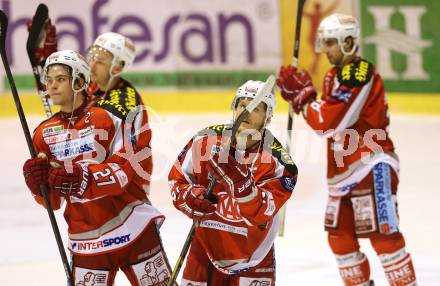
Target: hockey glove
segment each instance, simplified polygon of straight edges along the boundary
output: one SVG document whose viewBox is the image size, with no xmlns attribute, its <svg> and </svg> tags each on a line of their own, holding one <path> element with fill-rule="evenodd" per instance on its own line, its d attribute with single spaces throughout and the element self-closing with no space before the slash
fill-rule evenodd
<svg viewBox="0 0 440 286">
<path fill-rule="evenodd" d="M 56 168 L 52 161 L 50 170 L 49 168 L 48 182 L 50 189 L 57 193 L 65 195 L 72 196 L 80 197 L 88 185 L 89 180 L 88 177 L 88 172 L 84 175 L 83 165 L 76 163 L 72 163 L 72 169 L 68 170 L 63 166 L 58 165 Z M 85 164 L 84 166 L 86 169 L 87 167 Z"/>
<path fill-rule="evenodd" d="M 257 190 L 255 186 L 251 171 L 247 166 L 236 161 L 235 158 L 228 154 L 227 156 L 217 153 L 211 158 L 207 168 L 208 170 L 224 188 L 226 190 L 241 203 L 250 201 L 257 196 Z"/>
<path fill-rule="evenodd" d="M 44 42 L 38 43 L 38 45 L 35 50 L 34 59 L 35 57 L 36 62 L 43 66 L 45 62 L 45 61 L 50 55 L 58 50 L 57 45 L 57 39 L 56 28 L 55 26 L 51 24 L 51 20 L 49 19 L 48 19 L 45 25 L 46 33 L 44 40 Z M 30 31 L 32 26 L 32 21 L 28 21 L 27 23 L 28 27 L 28 31 Z"/>
<path fill-rule="evenodd" d="M 208 189 L 200 185 L 187 185 L 184 189 L 180 190 L 178 187 L 173 190 L 172 193 L 173 200 L 178 209 L 182 211 L 186 215 L 192 219 L 199 220 L 205 219 L 212 215 L 216 209 L 216 205 L 204 197 Z"/>
<path fill-rule="evenodd" d="M 24 163 L 23 168 L 23 173 L 26 183 L 28 187 L 34 195 L 41 196 L 40 188 L 40 184 L 47 183 L 48 177 L 49 167 L 49 163 L 46 155 L 39 153 L 38 157 L 29 159 Z"/>
<path fill-rule="evenodd" d="M 300 72 L 295 68 L 291 66 L 281 66 L 278 77 L 276 82 L 281 90 L 281 95 L 286 101 L 291 102 L 293 110 L 297 114 L 304 109 L 305 105 L 316 99 L 317 93 L 313 85 L 312 80 L 309 74 L 305 71 Z"/>
</svg>

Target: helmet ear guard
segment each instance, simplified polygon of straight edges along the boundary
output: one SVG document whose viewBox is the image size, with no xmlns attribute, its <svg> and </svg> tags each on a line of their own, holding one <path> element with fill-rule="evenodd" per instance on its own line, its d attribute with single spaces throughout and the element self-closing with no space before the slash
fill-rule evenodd
<svg viewBox="0 0 440 286">
<path fill-rule="evenodd" d="M 337 40 L 341 50 L 344 55 L 351 55 L 355 53 L 359 45 L 360 30 L 358 22 L 356 18 L 350 15 L 337 14 L 333 14 L 333 15 L 326 17 L 320 24 L 317 32 L 317 36 L 315 46 L 315 52 L 320 53 L 322 52 L 323 44 L 323 40 L 333 38 Z M 344 47 L 345 41 L 350 36 L 353 40 L 353 47 L 349 52 L 345 51 Z"/>
</svg>

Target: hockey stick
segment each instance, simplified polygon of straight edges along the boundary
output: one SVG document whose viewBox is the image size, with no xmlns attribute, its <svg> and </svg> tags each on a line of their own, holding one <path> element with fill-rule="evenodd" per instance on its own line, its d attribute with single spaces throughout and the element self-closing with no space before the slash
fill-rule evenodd
<svg viewBox="0 0 440 286">
<path fill-rule="evenodd" d="M 301 25 L 302 21 L 303 11 L 304 5 L 306 0 L 298 0 L 297 15 L 296 19 L 295 36 L 295 40 L 294 44 L 293 53 L 292 64 L 294 68 L 298 67 L 299 50 L 300 44 Z M 288 113 L 287 136 L 286 143 L 286 150 L 289 155 L 290 153 L 292 137 L 293 115 L 292 117 L 293 111 L 291 105 L 292 104 L 288 104 L 289 108 Z M 284 204 L 280 211 L 280 219 L 279 230 L 278 234 L 280 237 L 284 236 L 285 223 L 286 217 L 286 204 Z"/>
<path fill-rule="evenodd" d="M 31 157 L 35 159 L 36 154 L 25 116 L 21 104 L 15 83 L 10 68 L 5 47 L 8 23 L 8 16 L 0 9 L 0 53 L 15 103 L 22 127 L 28 147 Z M 54 213 L 49 201 L 47 186 L 43 183 L 40 188 L 46 207 L 52 228 L 57 244 L 69 285 L 74 286 L 67 258 Z"/>
<path fill-rule="evenodd" d="M 31 65 L 37 89 L 41 98 L 45 112 L 48 118 L 52 116 L 52 111 L 40 78 L 41 72 L 41 68 L 40 63 L 37 62 L 35 58 L 35 52 L 37 47 L 41 46 L 44 42 L 47 30 L 45 29 L 45 25 L 48 18 L 48 7 L 44 4 L 39 4 L 32 21 L 32 25 L 28 37 L 26 46 L 27 52 Z"/>
<path fill-rule="evenodd" d="M 247 105 L 245 110 L 240 114 L 234 122 L 232 129 L 231 136 L 225 145 L 223 150 L 228 150 L 231 143 L 237 132 L 240 125 L 256 107 L 262 100 L 266 94 L 270 93 L 275 83 L 275 77 L 271 74 L 267 79 L 263 86 L 257 93 L 256 97 Z M 167 285 L 172 286 L 174 283 L 180 270 L 187 253 L 191 244 L 198 222 L 194 221 L 188 234 L 183 247 L 177 261 L 172 273 L 171 278 Z M 205 197 L 209 197 L 213 190 L 213 188 L 216 183 L 216 179 L 212 178 L 207 188 L 207 192 Z"/>
</svg>

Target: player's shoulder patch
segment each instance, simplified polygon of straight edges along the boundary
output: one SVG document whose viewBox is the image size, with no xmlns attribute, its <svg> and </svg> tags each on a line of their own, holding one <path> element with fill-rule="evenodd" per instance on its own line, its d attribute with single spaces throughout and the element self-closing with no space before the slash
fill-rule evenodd
<svg viewBox="0 0 440 286">
<path fill-rule="evenodd" d="M 108 111 L 112 114 L 123 120 L 127 117 L 128 113 L 128 109 L 127 111 L 123 106 L 123 105 L 118 102 L 112 101 L 111 98 L 105 98 L 107 99 L 102 99 L 97 101 L 96 106 L 104 109 Z"/>
<path fill-rule="evenodd" d="M 229 124 L 224 124 L 220 125 L 215 125 L 209 126 L 201 130 L 197 133 L 197 136 L 214 135 L 225 135 L 229 134 L 227 132 L 228 130 L 231 131 L 231 125 Z"/>
<path fill-rule="evenodd" d="M 272 156 L 276 158 L 280 164 L 282 164 L 290 174 L 297 175 L 298 171 L 297 167 L 294 162 L 290 155 L 285 149 L 282 145 L 271 133 L 266 130 L 264 136 L 264 143 L 263 148 L 268 152 L 272 154 Z M 274 139 L 270 140 L 266 140 L 266 136 L 270 136 Z"/>
<path fill-rule="evenodd" d="M 373 65 L 369 62 L 363 59 L 358 59 L 351 63 L 344 66 L 338 71 L 337 76 L 339 83 L 344 86 L 351 87 L 357 87 L 362 86 L 369 82 L 373 74 Z"/>
<path fill-rule="evenodd" d="M 122 102 L 125 108 L 129 111 L 133 109 L 137 106 L 142 104 L 141 96 L 140 95 L 136 89 L 130 83 L 124 79 L 121 79 L 123 83 L 121 90 L 122 91 L 121 96 Z"/>
<path fill-rule="evenodd" d="M 142 103 L 141 99 L 139 94 L 133 86 L 125 80 L 122 79 L 121 83 L 118 87 L 113 89 L 109 91 L 107 96 L 103 99 L 99 100 L 96 104 L 96 106 L 101 107 L 107 110 L 116 116 L 124 120 L 130 112 L 132 110 Z"/>
</svg>

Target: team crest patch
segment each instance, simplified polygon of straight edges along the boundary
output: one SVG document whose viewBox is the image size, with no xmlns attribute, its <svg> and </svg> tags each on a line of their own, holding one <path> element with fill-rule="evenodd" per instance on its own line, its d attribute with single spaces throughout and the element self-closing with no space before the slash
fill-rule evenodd
<svg viewBox="0 0 440 286">
<path fill-rule="evenodd" d="M 283 177 L 279 179 L 284 189 L 290 192 L 293 192 L 294 188 L 296 184 L 296 180 L 294 178 L 288 177 Z"/>
<path fill-rule="evenodd" d="M 333 98 L 338 101 L 342 102 L 347 103 L 353 94 L 349 91 L 338 89 L 330 96 Z"/>
</svg>

